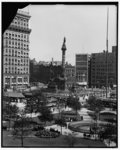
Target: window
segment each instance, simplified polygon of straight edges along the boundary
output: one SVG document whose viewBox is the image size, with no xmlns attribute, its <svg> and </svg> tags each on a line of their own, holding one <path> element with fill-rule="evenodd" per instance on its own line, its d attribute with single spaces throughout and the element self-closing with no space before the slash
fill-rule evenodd
<svg viewBox="0 0 120 150">
<path fill-rule="evenodd" d="M 22 78 L 18 78 L 18 82 L 22 82 Z"/>
<path fill-rule="evenodd" d="M 9 38 L 11 38 L 11 34 L 9 32 Z"/>
<path fill-rule="evenodd" d="M 15 83 L 16 82 L 16 78 L 14 78 L 16 77 L 12 78 L 12 82 Z"/>
<path fill-rule="evenodd" d="M 10 83 L 10 78 L 5 78 L 5 83 Z"/>
<path fill-rule="evenodd" d="M 5 68 L 5 73 L 7 73 L 7 68 Z"/>
<path fill-rule="evenodd" d="M 28 82 L 28 78 L 26 77 L 24 77 L 24 82 Z"/>
</svg>

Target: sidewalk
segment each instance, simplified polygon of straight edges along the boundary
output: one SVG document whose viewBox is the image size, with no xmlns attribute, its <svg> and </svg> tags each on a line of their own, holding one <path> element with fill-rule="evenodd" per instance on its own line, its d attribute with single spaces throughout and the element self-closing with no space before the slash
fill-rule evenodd
<svg viewBox="0 0 120 150">
<path fill-rule="evenodd" d="M 112 141 L 111 140 L 109 144 L 109 140 L 107 139 L 105 140 L 104 141 L 105 145 L 108 147 L 116 147 L 116 143 Z"/>
</svg>

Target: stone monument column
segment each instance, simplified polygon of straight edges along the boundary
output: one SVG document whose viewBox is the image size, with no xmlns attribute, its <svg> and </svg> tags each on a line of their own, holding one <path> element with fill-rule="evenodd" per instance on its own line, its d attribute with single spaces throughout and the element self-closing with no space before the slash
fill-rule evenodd
<svg viewBox="0 0 120 150">
<path fill-rule="evenodd" d="M 65 77 L 65 51 L 67 50 L 66 47 L 66 43 L 65 45 L 66 40 L 65 36 L 64 38 L 62 48 L 61 47 L 62 53 L 62 65 L 64 77 Z"/>
</svg>

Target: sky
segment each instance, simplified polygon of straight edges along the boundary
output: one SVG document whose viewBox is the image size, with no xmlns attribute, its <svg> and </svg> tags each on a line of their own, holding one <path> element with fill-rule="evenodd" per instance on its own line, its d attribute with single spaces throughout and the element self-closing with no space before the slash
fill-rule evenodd
<svg viewBox="0 0 120 150">
<path fill-rule="evenodd" d="M 112 5 L 108 6 L 109 5 L 30 5 L 23 9 L 25 11 L 29 11 L 31 17 L 29 21 L 29 26 L 32 30 L 30 34 L 30 57 L 31 59 L 35 58 L 38 61 L 51 61 L 53 57 L 54 61 L 61 61 L 62 59 L 62 53 L 61 49 L 63 42 L 63 38 L 66 37 L 66 48 L 67 46 L 66 55 L 66 61 L 71 64 L 75 66 L 75 54 L 81 54 L 85 53 L 89 54 L 94 53 L 101 52 L 106 49 L 106 40 L 107 18 L 107 10 L 109 7 L 109 27 L 108 34 L 109 46 L 108 48 L 111 53 L 112 49 L 112 46 L 116 45 L 116 20 L 117 10 L 116 6 Z"/>
</svg>

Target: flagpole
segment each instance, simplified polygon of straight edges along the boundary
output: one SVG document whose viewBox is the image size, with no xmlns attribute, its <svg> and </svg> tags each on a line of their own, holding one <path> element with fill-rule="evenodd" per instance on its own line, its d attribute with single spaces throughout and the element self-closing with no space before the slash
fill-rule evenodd
<svg viewBox="0 0 120 150">
<path fill-rule="evenodd" d="M 107 99 L 108 87 L 108 28 L 109 14 L 109 7 L 107 10 L 107 27 L 106 40 L 106 97 Z"/>
</svg>

